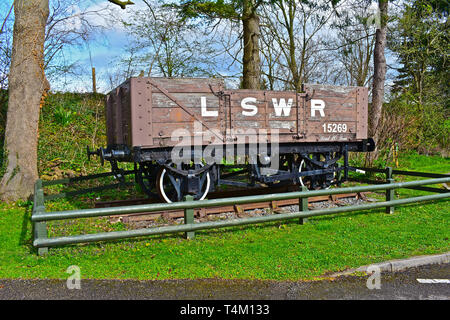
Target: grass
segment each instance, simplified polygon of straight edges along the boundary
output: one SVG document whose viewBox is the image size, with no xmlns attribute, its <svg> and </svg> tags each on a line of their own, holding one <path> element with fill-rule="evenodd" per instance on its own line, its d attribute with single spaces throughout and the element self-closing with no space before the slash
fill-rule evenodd
<svg viewBox="0 0 450 320">
<path fill-rule="evenodd" d="M 66 278 L 66 269 L 71 265 L 80 266 L 83 278 L 110 279 L 156 279 L 207 278 L 296 280 L 320 278 L 325 274 L 386 260 L 426 254 L 441 253 L 449 250 L 449 220 L 450 210 L 447 200 L 398 207 L 394 215 L 386 215 L 382 209 L 311 218 L 306 225 L 300 225 L 293 221 L 197 232 L 195 240 L 184 240 L 181 234 L 149 237 L 92 244 L 67 246 L 51 249 L 46 257 L 38 257 L 31 245 L 30 203 L 20 203 L 13 207 L 0 204 L 0 278 Z M 50 228 L 50 236 L 119 230 L 125 230 L 123 223 L 112 224 L 105 218 L 53 222 Z M 448 159 L 407 154 L 401 160 L 410 171 L 417 164 L 422 171 L 436 172 L 448 172 L 450 168 Z M 97 195 L 89 195 L 75 201 L 61 200 L 48 203 L 49 210 L 70 209 L 87 206 L 88 200 Z M 403 197 L 427 193 L 403 189 L 398 196 Z"/>
<path fill-rule="evenodd" d="M 104 108 L 104 96 L 99 94 L 56 93 L 49 95 L 41 111 L 39 129 L 38 161 L 39 175 L 44 179 L 48 180 L 73 175 L 102 172 L 109 169 L 109 167 L 101 167 L 98 160 L 89 162 L 86 153 L 86 145 L 93 149 L 100 146 L 106 146 L 106 134 Z"/>
<path fill-rule="evenodd" d="M 181 235 L 161 236 L 84 245 L 76 245 L 50 249 L 50 255 L 39 258 L 31 246 L 31 229 L 29 223 L 29 208 L 19 207 L 12 210 L 4 205 L 0 206 L 0 240 L 2 244 L 0 251 L 0 278 L 66 278 L 65 270 L 72 264 L 81 267 L 83 278 L 109 279 L 113 278 L 126 279 L 228 278 L 294 280 L 318 277 L 328 272 L 341 270 L 390 259 L 444 252 L 449 250 L 449 213 L 448 202 L 442 202 L 405 206 L 397 209 L 395 215 L 387 215 L 379 210 L 313 218 L 305 225 L 298 225 L 294 221 L 285 223 L 271 223 L 246 227 L 238 227 L 211 231 L 197 232 L 196 240 L 184 240 Z M 83 229 L 83 224 L 66 221 L 67 225 L 62 227 L 71 233 L 97 230 L 105 231 L 106 221 L 91 224 L 91 230 Z"/>
<path fill-rule="evenodd" d="M 180 234 L 50 248 L 48 256 L 39 257 L 31 244 L 32 236 L 30 218 L 32 202 L 20 202 L 9 205 L 0 202 L 0 278 L 67 278 L 66 269 L 72 265 L 80 266 L 82 278 L 109 279 L 156 279 L 209 278 L 294 280 L 319 278 L 328 273 L 391 259 L 449 251 L 449 204 L 447 200 L 398 207 L 394 215 L 386 215 L 383 209 L 311 218 L 306 225 L 299 225 L 295 221 L 271 223 L 196 232 L 196 240 L 185 240 Z M 109 167 L 99 167 L 99 161 L 86 162 L 85 146 L 97 147 L 106 145 L 101 96 L 56 94 L 49 97 L 41 113 L 39 145 L 39 173 L 43 179 L 55 179 L 74 174 L 108 171 Z M 117 230 L 125 230 L 127 226 L 121 223 L 112 224 L 105 218 L 86 219 L 49 222 L 49 236 L 56 236 Z M 62 199 L 46 203 L 47 211 L 64 210 L 90 207 L 99 196 L 102 200 L 140 196 L 134 189 L 121 190 L 110 190 L 100 194 L 94 193 L 71 199 Z M 450 172 L 450 159 L 434 156 L 427 157 L 411 153 L 401 155 L 400 162 L 401 169 L 441 173 Z M 419 191 L 401 190 L 397 195 L 402 197 L 425 194 Z M 63 191 L 68 188 L 55 186 L 47 189 L 51 193 Z M 373 196 L 381 198 L 381 194 Z"/>
</svg>

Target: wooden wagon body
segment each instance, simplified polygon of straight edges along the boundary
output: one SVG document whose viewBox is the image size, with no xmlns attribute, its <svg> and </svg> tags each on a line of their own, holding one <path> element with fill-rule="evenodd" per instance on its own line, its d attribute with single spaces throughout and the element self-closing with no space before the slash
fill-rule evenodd
<svg viewBox="0 0 450 320">
<path fill-rule="evenodd" d="M 189 78 L 140 78 L 130 79 L 108 94 L 106 107 L 108 146 L 127 145 L 131 150 L 135 147 L 146 148 L 172 147 L 179 142 L 174 138 L 174 132 L 182 130 L 190 134 L 192 138 L 202 136 L 208 139 L 197 140 L 206 145 L 211 143 L 220 144 L 237 143 L 239 135 L 249 135 L 265 130 L 269 136 L 275 132 L 279 135 L 279 143 L 362 141 L 367 138 L 367 110 L 368 106 L 367 87 L 344 87 L 324 85 L 305 84 L 303 88 L 304 94 L 290 91 L 242 90 L 226 90 L 222 81 L 217 79 Z"/>
</svg>

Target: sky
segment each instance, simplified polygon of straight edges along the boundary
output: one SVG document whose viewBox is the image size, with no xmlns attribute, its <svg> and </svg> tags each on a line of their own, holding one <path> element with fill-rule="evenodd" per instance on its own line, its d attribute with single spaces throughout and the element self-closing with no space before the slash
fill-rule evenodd
<svg viewBox="0 0 450 320">
<path fill-rule="evenodd" d="M 71 91 L 92 91 L 91 72 L 91 66 L 96 68 L 98 92 L 105 92 L 109 91 L 109 86 L 107 80 L 107 72 L 115 67 L 120 57 L 125 54 L 125 47 L 129 40 L 122 26 L 118 23 L 112 23 L 101 17 L 97 14 L 92 14 L 87 17 L 90 23 L 105 27 L 101 34 L 95 34 L 92 40 L 82 46 L 75 46 L 64 49 L 64 58 L 69 61 L 78 61 L 80 76 L 72 77 L 68 77 L 65 79 L 49 79 L 52 87 L 52 91 L 68 90 Z M 75 7 L 71 8 L 75 19 L 69 19 L 62 28 L 79 28 L 80 24 L 76 17 L 77 13 L 84 10 L 93 11 L 108 9 L 110 13 L 118 17 L 127 17 L 134 11 L 143 9 L 144 4 L 137 1 L 135 5 L 128 6 L 124 11 L 117 6 L 110 3 L 106 0 L 80 0 Z M 3 20 L 12 4 L 14 0 L 0 0 L 0 19 Z M 52 6 L 52 0 L 50 0 L 50 6 Z M 11 22 L 13 19 L 13 15 L 11 15 Z"/>
<path fill-rule="evenodd" d="M 94 34 L 91 39 L 80 46 L 71 46 L 64 49 L 63 56 L 67 61 L 72 62 L 76 61 L 78 66 L 76 76 L 68 75 L 56 78 L 49 75 L 52 91 L 67 91 L 88 92 L 92 91 L 91 67 L 96 67 L 97 83 L 97 88 L 98 92 L 107 93 L 111 88 L 108 78 L 114 71 L 118 69 L 121 58 L 125 58 L 127 55 L 126 46 L 131 42 L 131 38 L 127 35 L 122 24 L 117 22 L 120 18 L 127 20 L 134 12 L 142 10 L 146 8 L 145 4 L 141 0 L 136 0 L 134 5 L 129 5 L 124 10 L 116 5 L 110 3 L 106 0 L 66 0 L 71 1 L 76 4 L 68 9 L 73 18 L 66 20 L 64 24 L 60 25 L 61 28 L 72 28 L 79 30 L 81 24 L 77 15 L 80 11 L 86 11 L 93 12 L 101 10 L 102 14 L 88 14 L 87 18 L 91 24 L 103 27 L 105 29 L 100 33 Z M 0 22 L 5 17 L 11 6 L 13 0 L 0 0 Z M 56 3 L 54 0 L 50 0 L 50 7 Z M 112 17 L 115 22 L 111 21 L 104 17 Z M 13 15 L 10 20 L 13 21 Z"/>
<path fill-rule="evenodd" d="M 117 64 L 121 56 L 126 55 L 125 47 L 129 40 L 121 24 L 108 21 L 97 14 L 88 15 L 90 22 L 104 27 L 106 29 L 100 34 L 94 34 L 92 40 L 87 42 L 84 46 L 70 48 L 66 51 L 73 61 L 77 61 L 81 67 L 82 76 L 79 78 L 72 78 L 70 82 L 63 88 L 72 91 L 91 91 L 92 86 L 91 77 L 91 67 L 96 67 L 97 83 L 97 88 L 99 92 L 106 93 L 110 89 L 107 80 L 107 73 L 117 68 Z M 117 6 L 112 4 L 105 0 L 85 0 L 78 3 L 81 10 L 94 11 L 108 9 L 107 15 L 111 14 L 118 18 L 126 18 L 134 11 L 143 9 L 142 4 L 137 3 L 128 7 L 124 10 Z M 59 89 L 59 85 L 55 83 L 54 87 Z"/>
</svg>

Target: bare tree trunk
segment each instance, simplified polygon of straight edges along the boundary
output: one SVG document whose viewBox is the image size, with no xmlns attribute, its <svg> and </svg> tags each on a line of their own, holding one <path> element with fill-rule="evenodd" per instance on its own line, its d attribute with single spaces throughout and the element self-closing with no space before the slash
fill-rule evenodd
<svg viewBox="0 0 450 320">
<path fill-rule="evenodd" d="M 9 97 L 6 128 L 5 133 L 5 149 L 7 157 L 6 171 L 0 183 L 0 198 L 5 201 L 15 201 L 21 199 L 25 199 L 32 194 L 34 182 L 38 178 L 37 163 L 37 151 L 38 125 L 41 99 L 49 87 L 44 71 L 43 49 L 46 23 L 49 12 L 49 0 L 15 0 L 14 5 L 15 19 L 13 37 L 13 45 L 9 81 Z"/>
<path fill-rule="evenodd" d="M 242 16 L 243 26 L 243 39 L 244 43 L 243 54 L 243 80 L 242 85 L 244 89 L 260 89 L 260 67 L 259 44 L 260 30 L 259 17 L 256 12 L 253 0 L 243 0 L 243 12 Z"/>
<path fill-rule="evenodd" d="M 369 136 L 374 138 L 375 142 L 378 143 L 379 133 L 378 129 L 381 116 L 384 94 L 384 88 L 386 72 L 386 65 L 385 52 L 387 23 L 388 5 L 388 0 L 379 0 L 379 5 L 381 21 L 381 25 L 376 31 L 376 40 L 374 52 L 374 72 L 372 94 L 372 104 L 369 113 Z"/>
</svg>

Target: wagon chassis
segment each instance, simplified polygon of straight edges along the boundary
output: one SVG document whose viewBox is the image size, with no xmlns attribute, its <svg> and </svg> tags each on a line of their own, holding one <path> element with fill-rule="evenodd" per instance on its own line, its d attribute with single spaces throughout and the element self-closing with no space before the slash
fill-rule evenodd
<svg viewBox="0 0 450 320">
<path fill-rule="evenodd" d="M 135 180 L 149 197 L 160 197 L 169 202 L 182 200 L 188 193 L 199 199 L 204 199 L 208 191 L 214 191 L 217 186 L 226 185 L 245 188 L 289 184 L 307 185 L 311 189 L 327 188 L 331 185 L 335 184 L 339 185 L 348 178 L 348 170 L 356 170 L 348 165 L 348 152 L 365 152 L 374 150 L 374 143 L 372 139 L 366 139 L 361 141 L 351 142 L 293 143 L 283 143 L 278 146 L 278 155 L 280 162 L 280 167 L 276 169 L 268 169 L 256 161 L 240 164 L 226 165 L 214 163 L 203 165 L 186 165 L 174 167 L 171 156 L 172 148 L 147 148 L 135 147 L 131 151 L 124 145 L 111 146 L 105 149 L 101 148 L 94 152 L 88 151 L 89 156 L 94 154 L 100 156 L 102 162 L 107 161 L 111 163 L 112 171 L 120 182 L 123 177 L 123 170 L 118 167 L 118 162 L 133 162 L 135 167 Z M 232 151 L 235 156 L 238 150 L 244 151 L 244 156 L 249 157 L 255 146 L 234 144 L 217 146 L 217 148 L 223 148 L 223 154 Z M 199 146 L 185 149 L 180 153 L 181 158 L 194 159 Z M 172 196 L 167 195 L 164 189 L 166 185 L 160 181 L 167 177 L 167 183 L 172 191 Z M 230 169 L 241 169 L 234 172 L 226 172 Z M 343 158 L 343 166 L 337 162 Z M 266 150 L 271 150 L 270 144 Z M 269 152 L 266 156 L 272 156 Z M 184 155 L 183 151 L 189 153 Z M 249 180 L 244 182 L 243 178 Z M 216 156 L 213 151 L 212 156 Z"/>
<path fill-rule="evenodd" d="M 123 170 L 117 165 L 121 162 L 134 163 L 136 182 L 148 196 L 158 196 L 167 202 L 182 201 L 185 195 L 193 195 L 195 200 L 203 200 L 209 191 L 214 191 L 216 186 L 228 185 L 246 188 L 277 185 L 292 184 L 311 189 L 327 188 L 334 184 L 339 184 L 348 178 L 348 152 L 369 152 L 374 150 L 374 141 L 367 137 L 368 90 L 364 87 L 345 87 L 316 84 L 304 84 L 299 92 L 241 89 L 227 90 L 223 79 L 185 78 L 151 78 L 139 77 L 129 79 L 108 94 L 106 100 L 107 147 L 91 152 L 88 148 L 88 155 L 94 154 L 111 163 L 112 172 L 119 181 L 123 181 Z"/>
</svg>

